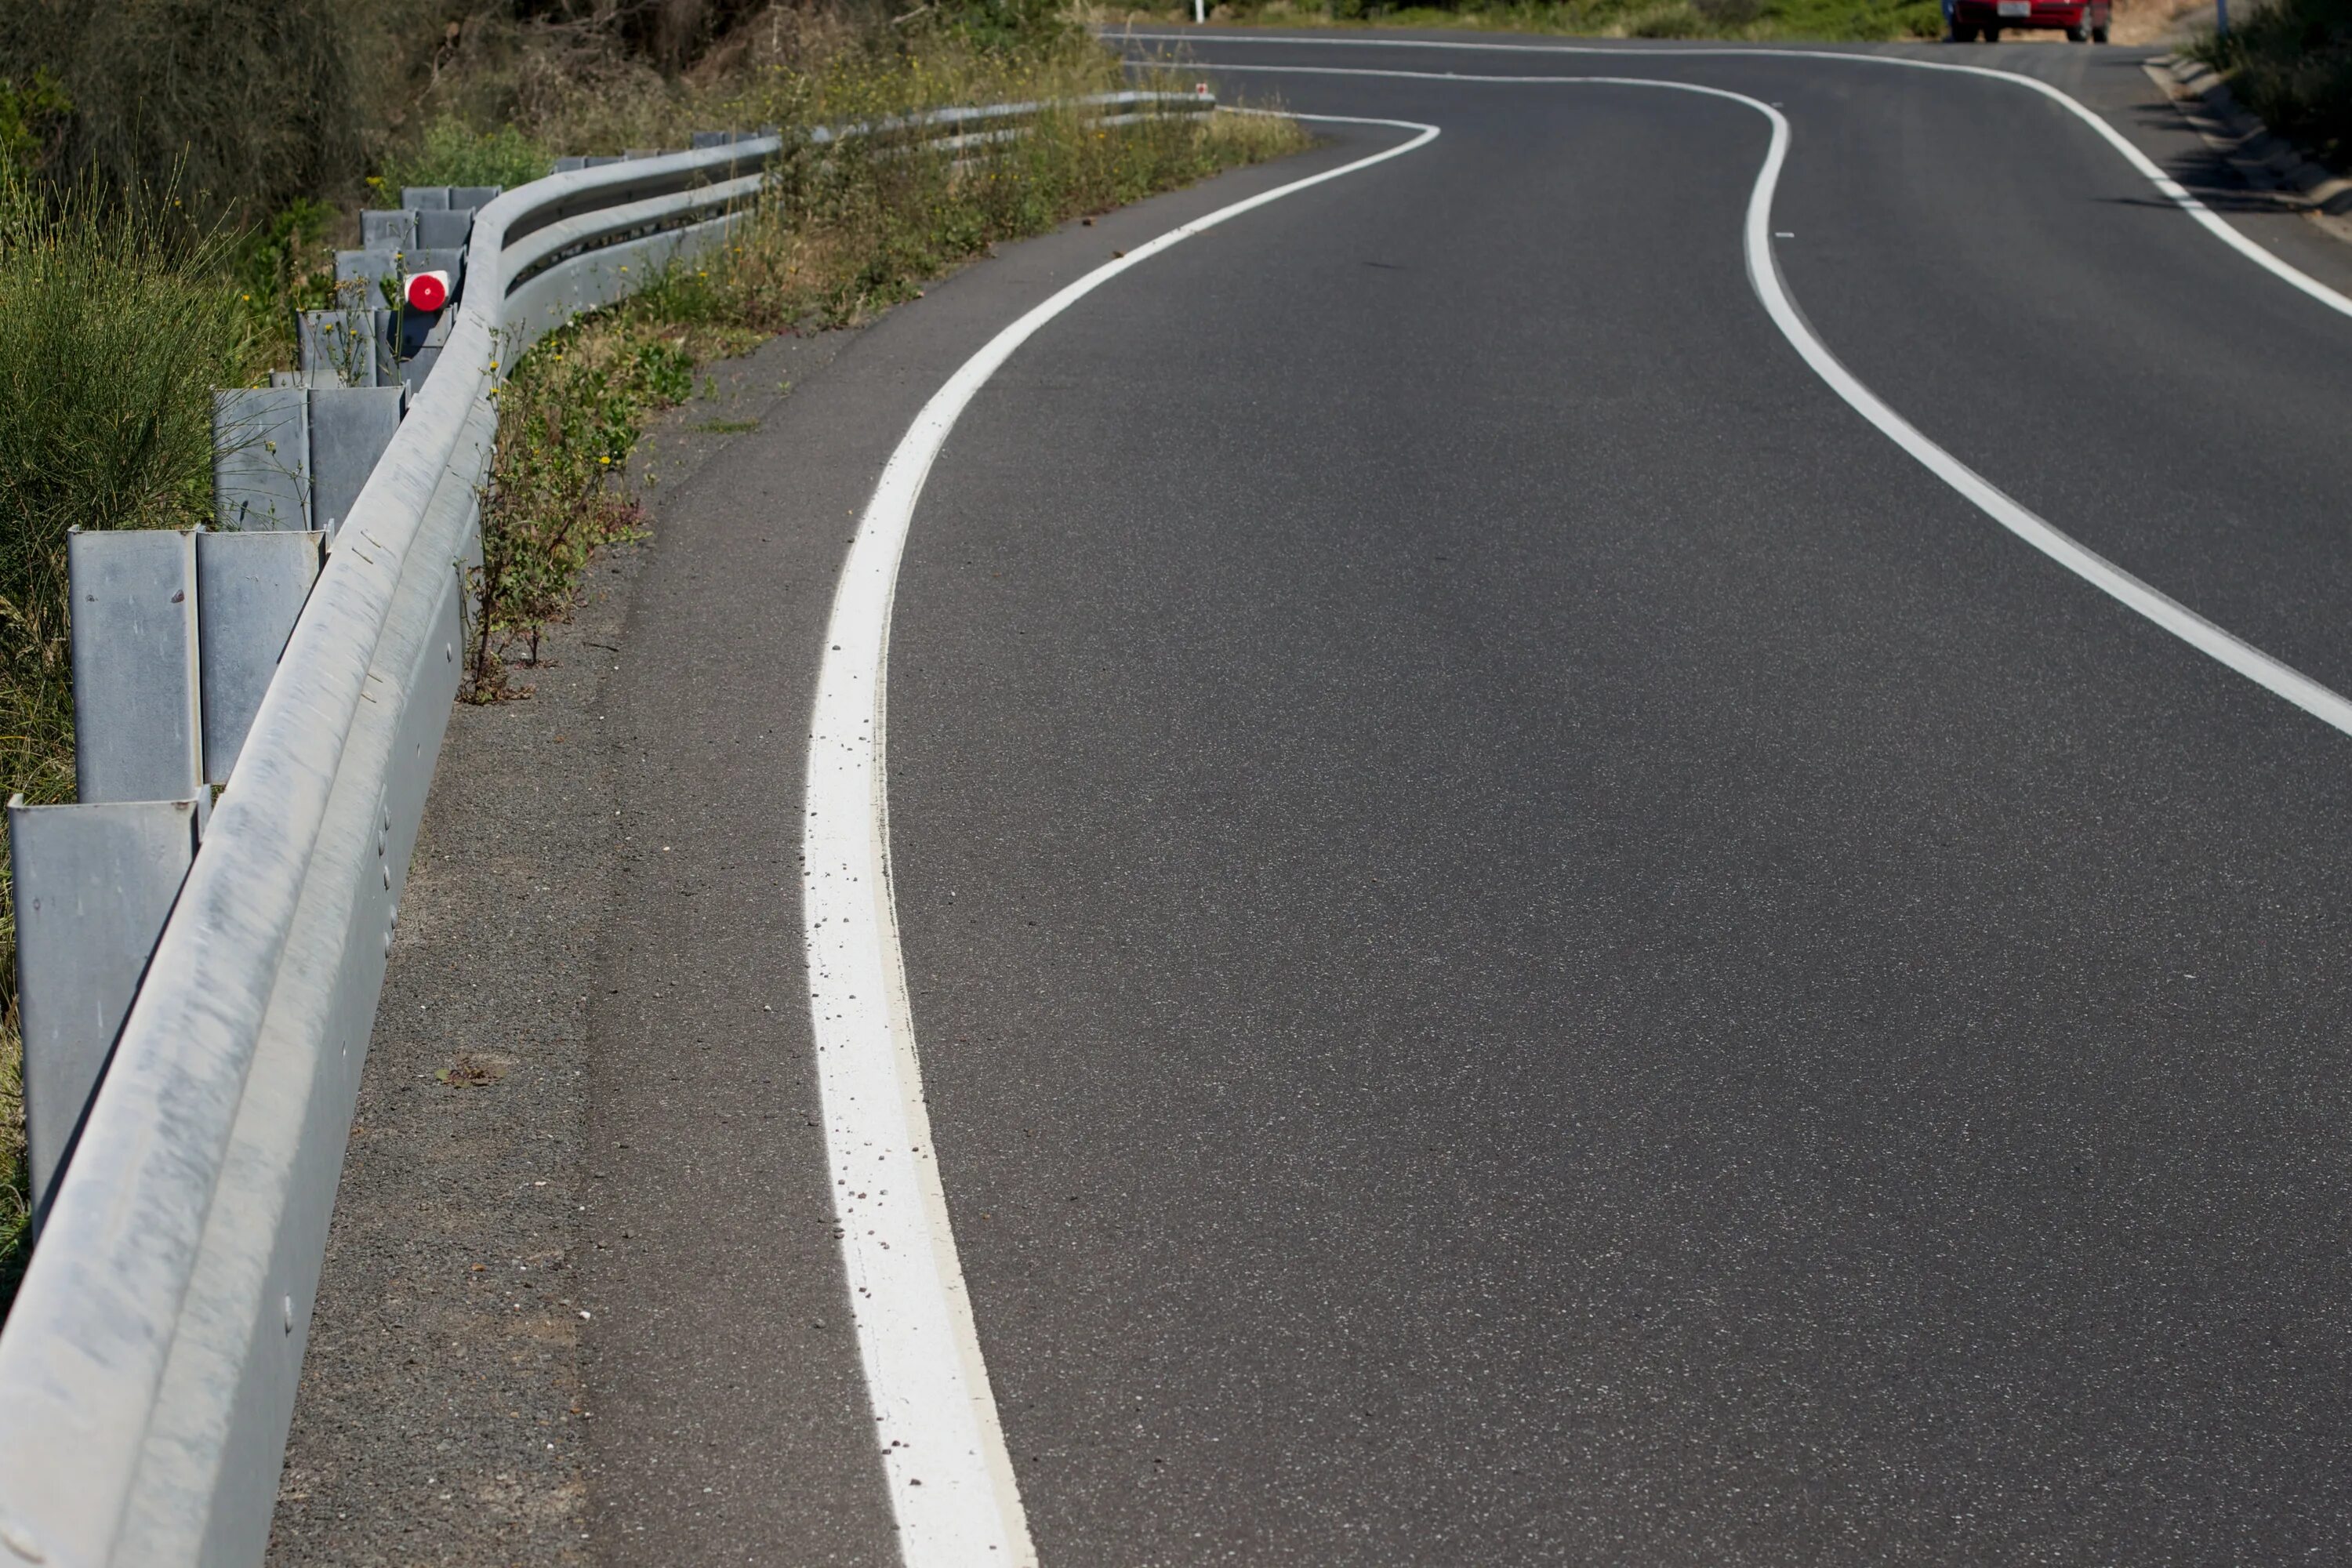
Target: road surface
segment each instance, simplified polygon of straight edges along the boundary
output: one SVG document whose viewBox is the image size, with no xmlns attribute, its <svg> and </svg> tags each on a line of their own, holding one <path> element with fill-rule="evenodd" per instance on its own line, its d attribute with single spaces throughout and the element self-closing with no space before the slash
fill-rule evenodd
<svg viewBox="0 0 2352 1568">
<path fill-rule="evenodd" d="M 605 933 L 588 1302 L 595 1552 L 610 1561 L 1138 1565 L 2352 1562 L 2352 816 L 2341 698 L 2352 689 L 2352 248 L 2228 193 L 2126 49 L 1477 50 L 1376 35 L 1193 39 L 1218 88 L 1334 117 L 1325 147 L 1018 247 L 870 330 L 671 501 L 616 680 L 638 857 Z M 885 468 L 935 394 L 1024 310 L 1175 226 L 1310 175 L 1348 168 L 1139 258 L 1050 316 L 937 423 L 929 474 Z M 2314 282 L 2301 290 L 2205 228 L 2062 101 L 1994 77 L 1909 68 L 1896 58 L 1992 66 L 2052 82 L 2220 210 L 2219 222 Z M 1748 217 L 1779 116 L 1787 140 L 1759 242 Z M 890 1095 L 911 1027 L 922 1095 Z M 871 682 L 887 631 L 887 730 Z"/>
</svg>

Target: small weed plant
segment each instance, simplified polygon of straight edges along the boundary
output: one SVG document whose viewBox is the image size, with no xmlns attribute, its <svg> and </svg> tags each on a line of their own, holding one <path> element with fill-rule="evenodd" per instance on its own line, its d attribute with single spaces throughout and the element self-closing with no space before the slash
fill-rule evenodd
<svg viewBox="0 0 2352 1568">
<path fill-rule="evenodd" d="M 642 511 L 615 479 L 632 454 L 647 414 L 682 401 L 691 393 L 693 365 L 682 336 L 664 337 L 643 318 L 626 321 L 583 321 L 551 333 L 524 356 L 501 391 L 494 481 L 485 508 L 468 690 L 476 700 L 524 692 L 509 685 L 506 663 L 520 645 L 520 663 L 536 665 L 542 628 L 568 613 L 581 575 L 596 550 L 637 533 Z"/>
</svg>

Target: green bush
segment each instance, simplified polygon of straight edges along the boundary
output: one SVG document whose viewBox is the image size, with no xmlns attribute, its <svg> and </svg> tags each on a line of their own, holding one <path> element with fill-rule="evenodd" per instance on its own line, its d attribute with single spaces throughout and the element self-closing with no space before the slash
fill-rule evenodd
<svg viewBox="0 0 2352 1568">
<path fill-rule="evenodd" d="M 38 64 L 20 81 L 0 78 L 0 154 L 24 167 L 37 168 L 47 162 L 65 129 L 72 104 L 52 71 Z"/>
<path fill-rule="evenodd" d="M 2237 94 L 2274 130 L 2314 149 L 2323 160 L 2339 168 L 2352 166 L 2352 0 L 2271 0 L 2242 14 L 2227 37 L 2204 38 L 2190 51 L 2225 75 Z"/>
<path fill-rule="evenodd" d="M 467 185 L 515 187 L 542 177 L 553 169 L 551 153 L 510 124 L 478 132 L 455 115 L 444 114 L 431 122 L 415 151 L 387 158 L 377 184 L 395 201 L 400 188 L 408 185 Z"/>
<path fill-rule="evenodd" d="M 940 26 L 976 47 L 998 50 L 1048 48 L 1066 39 L 1076 29 L 1061 0 L 949 0 L 940 6 Z"/>
<path fill-rule="evenodd" d="M 46 200 L 9 161 L 0 160 L 0 306 L 8 326 L 0 335 L 0 663 L 51 662 L 63 634 L 62 554 L 67 530 L 187 526 L 206 520 L 210 506 L 212 388 L 239 380 L 247 329 L 223 240 L 191 232 L 174 215 L 169 195 L 142 202 L 109 196 L 86 181 Z"/>
<path fill-rule="evenodd" d="M 352 0 L 7 0 L 0 8 L 0 58 L 46 68 L 72 105 L 50 173 L 67 179 L 90 177 L 110 191 L 131 194 L 176 174 L 179 197 L 205 218 L 274 213 L 298 197 L 346 189 L 362 171 L 364 115 L 353 56 Z"/>
</svg>

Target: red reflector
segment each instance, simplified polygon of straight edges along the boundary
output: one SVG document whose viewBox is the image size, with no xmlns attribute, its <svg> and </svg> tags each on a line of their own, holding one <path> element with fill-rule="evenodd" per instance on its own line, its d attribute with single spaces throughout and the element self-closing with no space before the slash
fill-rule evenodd
<svg viewBox="0 0 2352 1568">
<path fill-rule="evenodd" d="M 405 300 L 409 308 L 427 311 L 437 311 L 446 304 L 449 291 L 449 279 L 446 272 L 436 270 L 415 274 L 407 279 L 405 285 Z"/>
</svg>

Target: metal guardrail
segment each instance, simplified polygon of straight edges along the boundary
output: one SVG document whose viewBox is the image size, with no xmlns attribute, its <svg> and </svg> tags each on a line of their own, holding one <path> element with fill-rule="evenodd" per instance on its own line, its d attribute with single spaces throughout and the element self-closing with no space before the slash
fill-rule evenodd
<svg viewBox="0 0 2352 1568">
<path fill-rule="evenodd" d="M 465 602 L 505 368 L 544 331 L 724 241 L 786 140 L 772 134 L 562 173 L 495 197 L 475 214 L 457 310 L 436 363 L 339 527 L 209 816 L 193 801 L 199 848 L 178 817 L 150 832 L 187 868 L 45 1210 L 42 1233 L 0 1342 L 0 1561 L 81 1568 L 259 1563 L 263 1557 L 340 1167 L 409 861 L 460 671 Z M 813 144 L 905 132 L 961 149 L 971 127 L 1066 108 L 1137 115 L 1213 110 L 1213 97 L 1131 91 L 1076 100 L 948 110 L 827 130 Z"/>
</svg>

